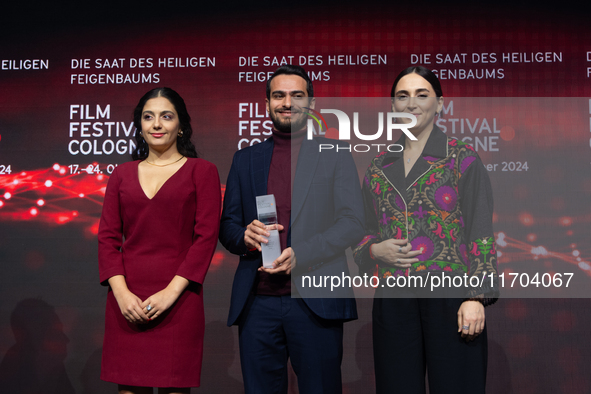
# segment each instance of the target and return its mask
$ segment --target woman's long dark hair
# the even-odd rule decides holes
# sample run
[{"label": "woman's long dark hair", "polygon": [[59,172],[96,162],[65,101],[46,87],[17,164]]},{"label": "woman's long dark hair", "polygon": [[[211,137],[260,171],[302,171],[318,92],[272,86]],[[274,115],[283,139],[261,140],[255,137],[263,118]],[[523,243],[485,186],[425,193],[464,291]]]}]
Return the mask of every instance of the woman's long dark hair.
[{"label": "woman's long dark hair", "polygon": [[177,149],[180,154],[187,157],[196,158],[198,157],[195,147],[191,141],[192,132],[191,123],[191,118],[187,111],[185,103],[183,99],[177,92],[170,88],[164,87],[153,89],[146,93],[140,100],[134,111],[134,125],[136,129],[135,137],[136,141],[136,147],[132,154],[132,160],[143,160],[147,158],[149,153],[148,145],[140,133],[141,129],[141,118],[144,107],[147,101],[153,98],[162,97],[166,98],[174,107],[179,117],[180,129],[183,135],[177,138]]}]

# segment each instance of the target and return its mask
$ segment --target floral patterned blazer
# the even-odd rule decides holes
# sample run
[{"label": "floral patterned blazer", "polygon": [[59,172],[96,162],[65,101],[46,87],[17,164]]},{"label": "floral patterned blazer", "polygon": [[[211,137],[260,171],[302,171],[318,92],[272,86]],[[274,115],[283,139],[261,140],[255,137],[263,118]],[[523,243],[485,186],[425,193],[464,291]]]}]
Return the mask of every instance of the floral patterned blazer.
[{"label": "floral patterned blazer", "polygon": [[[354,249],[354,257],[362,272],[368,273],[377,271],[379,277],[421,275],[436,271],[447,271],[449,275],[487,276],[478,286],[466,288],[466,299],[483,295],[485,305],[495,302],[498,297],[496,246],[492,226],[493,200],[489,177],[478,155],[471,146],[445,134],[435,125],[422,153],[406,178],[403,160],[403,152],[383,152],[373,159],[364,177],[362,188],[366,219],[366,236]],[[397,239],[409,238],[413,250],[421,250],[422,254],[416,257],[420,260],[407,269],[403,269],[378,263],[369,253],[370,245],[392,238]],[[404,134],[397,143],[404,146]]]}]

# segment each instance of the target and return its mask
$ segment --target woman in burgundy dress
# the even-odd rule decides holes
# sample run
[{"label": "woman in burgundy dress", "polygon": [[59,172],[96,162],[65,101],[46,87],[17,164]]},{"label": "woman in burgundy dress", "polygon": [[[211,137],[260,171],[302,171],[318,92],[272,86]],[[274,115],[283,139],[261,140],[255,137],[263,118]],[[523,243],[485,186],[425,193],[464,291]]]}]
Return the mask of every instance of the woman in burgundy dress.
[{"label": "woman in burgundy dress", "polygon": [[157,88],[144,94],[134,112],[137,146],[132,155],[133,161],[118,166],[110,177],[106,191],[98,235],[100,282],[108,287],[101,379],[119,384],[119,393],[152,393],[152,387],[159,387],[159,393],[189,393],[191,387],[199,386],[203,350],[204,318],[202,284],[217,244],[221,198],[218,172],[213,164],[199,158],[191,141],[192,129],[184,101],[173,89]]}]

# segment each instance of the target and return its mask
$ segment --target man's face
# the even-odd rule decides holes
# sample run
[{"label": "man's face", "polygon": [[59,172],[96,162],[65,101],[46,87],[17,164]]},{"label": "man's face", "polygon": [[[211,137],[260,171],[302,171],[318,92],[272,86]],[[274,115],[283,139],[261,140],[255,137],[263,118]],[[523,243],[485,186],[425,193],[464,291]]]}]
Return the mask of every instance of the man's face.
[{"label": "man's face", "polygon": [[272,79],[270,86],[270,98],[266,100],[266,108],[276,130],[286,133],[290,133],[304,129],[306,126],[307,115],[302,112],[308,112],[302,107],[308,107],[313,108],[314,104],[314,99],[309,100],[307,90],[307,84],[305,80],[299,76],[282,74]]}]

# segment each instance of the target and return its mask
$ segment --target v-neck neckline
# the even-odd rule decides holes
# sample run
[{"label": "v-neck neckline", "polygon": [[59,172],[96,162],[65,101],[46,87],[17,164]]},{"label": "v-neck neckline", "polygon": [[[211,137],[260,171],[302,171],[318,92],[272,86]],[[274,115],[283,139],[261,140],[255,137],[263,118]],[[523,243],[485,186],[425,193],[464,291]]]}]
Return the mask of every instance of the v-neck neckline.
[{"label": "v-neck neckline", "polygon": [[188,162],[189,162],[189,158],[187,158],[187,160],[170,176],[164,182],[156,192],[151,198],[149,197],[148,196],[141,184],[140,180],[139,179],[139,165],[142,161],[138,161],[136,168],[136,177],[137,183],[145,198],[151,201],[156,197],[165,186],[171,178],[172,178],[183,169]]}]

